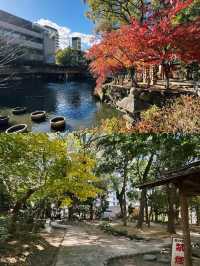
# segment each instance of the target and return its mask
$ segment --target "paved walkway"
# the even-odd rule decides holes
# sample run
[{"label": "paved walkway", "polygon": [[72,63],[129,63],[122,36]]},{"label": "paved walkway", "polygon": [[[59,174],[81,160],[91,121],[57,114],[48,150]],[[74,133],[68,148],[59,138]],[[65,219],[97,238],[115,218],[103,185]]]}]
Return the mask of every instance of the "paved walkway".
[{"label": "paved walkway", "polygon": [[67,230],[63,241],[58,254],[56,266],[105,266],[108,259],[115,257],[119,257],[125,255],[134,255],[136,254],[154,251],[158,251],[164,246],[171,242],[168,240],[154,240],[146,242],[144,241],[138,241],[130,240],[126,238],[112,236],[103,233],[99,230],[95,229],[91,226],[69,226]]}]

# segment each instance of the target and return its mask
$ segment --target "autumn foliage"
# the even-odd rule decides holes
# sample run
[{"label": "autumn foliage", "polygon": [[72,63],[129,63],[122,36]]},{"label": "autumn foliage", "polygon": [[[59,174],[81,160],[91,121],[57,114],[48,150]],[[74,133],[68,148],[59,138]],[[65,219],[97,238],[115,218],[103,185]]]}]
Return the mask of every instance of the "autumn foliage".
[{"label": "autumn foliage", "polygon": [[[141,121],[135,124],[129,132],[146,133],[165,133],[163,132],[172,133],[184,133],[188,134],[189,133],[194,134],[200,132],[200,122],[199,118],[200,108],[200,97],[185,96],[181,96],[174,101],[170,102],[167,106],[160,108],[153,106],[148,110],[141,114]],[[124,130],[127,132],[129,130]]]},{"label": "autumn foliage", "polygon": [[178,0],[172,0],[168,5],[158,11],[153,11],[150,6],[146,11],[146,19],[142,22],[133,18],[131,25],[122,26],[117,30],[104,34],[100,42],[94,45],[89,51],[87,57],[92,61],[90,67],[93,74],[97,79],[97,87],[101,87],[102,83],[109,77],[123,69],[133,68],[137,70],[147,65],[162,65],[163,67],[166,80],[169,79],[170,67],[173,62],[179,60],[188,63],[195,61],[200,61],[200,19],[197,17],[195,21],[184,23],[177,23],[176,16],[190,6],[193,2],[193,0],[188,0],[184,1]]},{"label": "autumn foliage", "polygon": [[160,108],[154,105],[146,111],[141,112],[139,121],[135,121],[132,125],[128,124],[124,118],[119,119],[115,118],[104,120],[103,119],[100,127],[96,129],[96,133],[101,133],[103,132],[108,134],[117,133],[129,134],[132,133],[140,134],[153,133],[171,133],[194,134],[199,134],[200,130],[200,122],[199,118],[200,108],[200,98],[192,96],[182,96],[174,100],[170,100],[166,106]]}]

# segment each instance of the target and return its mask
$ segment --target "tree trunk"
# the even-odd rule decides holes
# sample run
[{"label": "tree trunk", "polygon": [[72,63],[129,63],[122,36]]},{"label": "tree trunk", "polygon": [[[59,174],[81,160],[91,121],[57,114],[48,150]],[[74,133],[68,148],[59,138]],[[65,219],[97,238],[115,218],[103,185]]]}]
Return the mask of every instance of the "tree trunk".
[{"label": "tree trunk", "polygon": [[189,226],[189,222],[188,205],[188,201],[187,197],[184,192],[183,188],[180,188],[180,196],[181,210],[182,226],[185,249],[184,247],[184,253],[185,257],[184,266],[192,266],[192,259],[191,244],[190,231]]},{"label": "tree trunk", "polygon": [[146,193],[145,202],[145,221],[148,226],[149,223],[149,217],[148,204],[147,194]]},{"label": "tree trunk", "polygon": [[123,225],[126,226],[127,226],[127,208],[126,199],[126,195],[124,195],[123,202]]},{"label": "tree trunk", "polygon": [[148,228],[150,228],[151,224],[152,212],[153,214],[152,209],[153,211],[152,207],[151,205],[149,214],[148,219]]},{"label": "tree trunk", "polygon": [[[140,208],[139,213],[138,222],[136,226],[139,229],[141,229],[143,225],[144,219],[144,212],[146,201],[146,189],[143,189],[141,193],[140,204]],[[142,181],[142,183],[146,182],[147,177],[151,168],[152,162],[153,162],[154,154],[151,154],[150,158],[149,156],[149,160],[147,164],[147,165],[143,174]]]},{"label": "tree trunk", "polygon": [[118,191],[116,192],[118,200],[119,200],[120,207],[122,216],[123,224],[125,226],[127,226],[127,208],[126,195],[126,191],[128,179],[127,172],[128,162],[128,158],[125,158],[125,161],[123,169],[124,169],[123,178],[123,184],[122,188],[120,192]]},{"label": "tree trunk", "polygon": [[26,194],[22,197],[24,198],[19,199],[16,203],[12,211],[10,223],[9,228],[9,232],[13,234],[14,232],[15,234],[16,228],[16,224],[19,212],[23,206],[26,202],[31,196],[35,191],[36,190],[31,189],[29,190],[28,190]]},{"label": "tree trunk", "polygon": [[94,207],[93,200],[90,205],[90,220],[93,221],[94,219]]},{"label": "tree trunk", "polygon": [[170,88],[170,82],[169,78],[170,70],[170,65],[167,63],[163,63],[163,68],[165,79],[165,86],[166,90],[169,90]]},{"label": "tree trunk", "polygon": [[136,80],[136,72],[135,68],[130,68],[129,73],[130,71],[131,82],[131,86],[134,87],[138,87],[138,84]]},{"label": "tree trunk", "polygon": [[170,234],[174,234],[176,233],[175,226],[176,213],[175,208],[175,195],[176,191],[174,186],[172,184],[170,189],[169,185],[168,184],[167,189],[168,205],[168,225],[167,230]]},{"label": "tree trunk", "polygon": [[126,202],[126,198],[124,197],[123,190],[121,193],[117,192],[117,198],[119,202],[121,214],[123,222],[123,225],[126,226],[127,226],[127,211]]},{"label": "tree trunk", "polygon": [[72,206],[68,208],[68,217],[69,221],[72,221],[72,219],[74,211],[73,206]]},{"label": "tree trunk", "polygon": [[158,214],[156,210],[154,210],[155,216],[155,223],[158,223]]},{"label": "tree trunk", "polygon": [[140,201],[140,205],[139,214],[137,226],[138,229],[142,229],[143,224],[144,220],[144,215],[145,203],[146,193],[146,189],[142,189]]},{"label": "tree trunk", "polygon": [[116,193],[117,198],[119,202],[121,215],[123,218],[123,208],[122,197],[121,192],[120,194],[118,190]]}]

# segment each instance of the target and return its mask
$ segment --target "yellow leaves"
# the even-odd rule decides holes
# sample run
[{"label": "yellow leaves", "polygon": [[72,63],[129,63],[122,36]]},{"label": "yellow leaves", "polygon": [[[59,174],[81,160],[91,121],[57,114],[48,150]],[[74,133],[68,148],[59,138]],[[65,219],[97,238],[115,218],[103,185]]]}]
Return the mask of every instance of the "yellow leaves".
[{"label": "yellow leaves", "polygon": [[[100,190],[97,188],[98,180],[94,173],[94,170],[96,166],[96,161],[84,147],[82,138],[73,134],[65,139],[56,135],[44,134],[37,134],[17,135],[4,135],[0,136],[0,154],[3,158],[0,159],[2,177],[5,176],[4,180],[9,188],[11,194],[14,199],[22,197],[24,193],[30,189],[36,190],[30,199],[34,201],[41,200],[42,198],[57,199],[63,200],[63,204],[69,205],[72,195],[81,200],[85,200],[96,197]],[[84,140],[87,142],[87,135]]]},{"label": "yellow leaves", "polygon": [[74,192],[73,193],[81,200],[85,200],[89,197],[96,197],[100,190],[96,188],[95,184],[98,180],[96,176],[94,174],[94,169],[96,165],[96,161],[88,154],[82,151],[78,152],[80,153],[74,153],[70,155],[71,160],[72,162],[70,170],[69,170],[65,179],[69,190]]},{"label": "yellow leaves", "polygon": [[62,200],[61,207],[64,207],[62,208],[66,207],[71,206],[72,202],[72,200],[68,197],[66,198],[65,198]]},{"label": "yellow leaves", "polygon": [[75,176],[80,175],[82,176],[86,174],[84,173],[90,173],[94,168],[96,164],[96,161],[90,156],[82,152],[78,152],[80,153],[75,153],[70,155],[70,158],[73,163],[72,164],[70,171],[70,175]]},{"label": "yellow leaves", "polygon": [[123,128],[125,127],[125,124],[123,120],[115,117],[111,119],[107,119],[103,120],[102,121],[99,131],[102,132],[106,133],[107,134],[119,133],[122,129]]},{"label": "yellow leaves", "polygon": [[65,176],[58,178],[60,179],[54,179],[50,184],[49,182],[48,191],[49,195],[59,197],[63,202],[63,204],[69,206],[71,203],[71,196],[75,197],[82,201],[84,201],[90,198],[94,198],[102,191],[96,187],[98,180],[94,173],[94,169],[96,165],[96,161],[88,154],[82,150],[80,151],[68,154],[68,158],[71,162],[69,167],[66,172]]}]

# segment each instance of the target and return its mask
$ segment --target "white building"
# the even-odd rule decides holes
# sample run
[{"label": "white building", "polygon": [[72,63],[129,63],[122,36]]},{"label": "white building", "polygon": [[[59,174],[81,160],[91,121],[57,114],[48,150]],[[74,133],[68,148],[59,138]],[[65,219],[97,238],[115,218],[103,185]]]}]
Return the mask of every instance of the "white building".
[{"label": "white building", "polygon": [[[119,202],[116,195],[116,192],[112,190],[109,190],[108,193],[107,199],[106,199],[108,202],[108,208],[105,213],[104,216],[105,217],[115,218],[116,216],[120,214],[120,207]],[[135,202],[130,201],[128,197],[126,198],[127,206],[127,210],[130,205],[134,208],[138,208],[139,206],[139,202],[137,201],[133,201]]]},{"label": "white building", "polygon": [[44,25],[44,26],[47,30],[49,33],[52,39],[53,37],[55,40],[55,44],[54,42],[55,46],[54,49],[57,51],[59,48],[60,41],[59,34],[58,30],[48,25]]},{"label": "white building", "polygon": [[55,36],[52,36],[47,29],[36,24],[13,15],[1,10],[0,11],[0,38],[4,41],[9,45],[15,44],[22,48],[23,56],[19,59],[24,62],[32,62],[51,63],[55,63],[56,41]]}]

